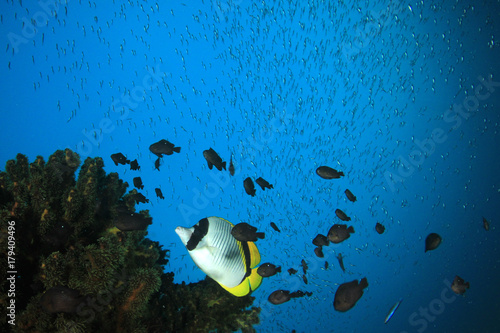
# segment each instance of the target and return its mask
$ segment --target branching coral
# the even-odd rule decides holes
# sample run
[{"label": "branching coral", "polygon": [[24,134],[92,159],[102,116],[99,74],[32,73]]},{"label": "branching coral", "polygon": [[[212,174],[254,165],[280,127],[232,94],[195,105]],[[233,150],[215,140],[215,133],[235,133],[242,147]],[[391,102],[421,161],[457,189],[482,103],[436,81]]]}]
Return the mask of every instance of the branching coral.
[{"label": "branching coral", "polygon": [[[106,174],[102,158],[86,158],[76,180],[75,173],[80,165],[80,157],[68,149],[56,151],[46,162],[40,155],[30,165],[25,155],[18,154],[16,160],[7,161],[5,172],[0,172],[0,298],[0,309],[4,314],[11,299],[15,301],[15,327],[8,323],[5,316],[0,319],[1,331],[33,332],[199,332],[212,330],[229,331],[241,329],[244,333],[254,331],[252,325],[259,322],[259,308],[250,308],[254,297],[235,298],[209,279],[189,285],[173,283],[173,273],[164,273],[164,267],[168,262],[168,250],[146,238],[146,228],[153,221],[147,210],[135,214],[135,203],[148,201],[134,189],[125,195],[127,186],[116,173]],[[8,270],[12,267],[7,267],[9,223],[15,223],[15,296],[9,296]]]}]

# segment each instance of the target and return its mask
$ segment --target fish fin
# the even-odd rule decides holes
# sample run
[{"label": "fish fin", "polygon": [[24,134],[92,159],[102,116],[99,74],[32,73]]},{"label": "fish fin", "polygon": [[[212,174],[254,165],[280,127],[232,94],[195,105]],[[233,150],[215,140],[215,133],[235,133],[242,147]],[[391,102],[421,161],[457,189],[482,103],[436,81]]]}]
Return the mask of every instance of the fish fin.
[{"label": "fish fin", "polygon": [[181,149],[181,147],[174,147],[173,150],[174,151],[177,153],[180,153]]},{"label": "fish fin", "polygon": [[261,259],[260,254],[257,247],[256,246],[253,242],[247,242],[250,254],[250,268],[253,268],[259,264]]},{"label": "fish fin", "polygon": [[354,228],[351,226],[346,230],[350,233],[355,233]]},{"label": "fish fin", "polygon": [[213,164],[211,162],[207,161],[208,166],[211,171],[213,167]]},{"label": "fish fin", "polygon": [[251,291],[253,291],[257,289],[260,285],[262,281],[262,277],[257,273],[257,269],[259,268],[253,268],[251,274],[247,279],[250,286]]},{"label": "fish fin", "polygon": [[257,272],[257,268],[253,268],[250,276],[249,276],[237,286],[232,288],[229,288],[221,284],[221,285],[225,290],[238,297],[242,297],[247,295],[258,288],[262,282],[262,278]]},{"label": "fish fin", "polygon": [[361,280],[359,285],[360,285],[363,290],[365,288],[368,287],[368,284],[366,276],[365,278],[364,278]]},{"label": "fish fin", "polygon": [[248,295],[251,291],[249,282],[247,280],[248,278],[243,281],[243,282],[236,286],[231,288],[225,286],[221,284],[220,285],[227,291],[234,295],[234,296],[241,297]]}]

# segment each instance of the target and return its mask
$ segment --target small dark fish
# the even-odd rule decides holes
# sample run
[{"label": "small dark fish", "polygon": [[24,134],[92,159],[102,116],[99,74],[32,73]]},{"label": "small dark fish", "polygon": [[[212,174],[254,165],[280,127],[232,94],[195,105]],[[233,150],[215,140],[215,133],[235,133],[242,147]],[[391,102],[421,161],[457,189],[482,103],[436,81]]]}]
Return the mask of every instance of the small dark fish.
[{"label": "small dark fish", "polygon": [[155,188],[155,192],[158,198],[163,199],[164,199],[164,197],[160,188]]},{"label": "small dark fish", "polygon": [[134,200],[136,204],[141,203],[149,203],[149,199],[146,198],[143,194],[139,193],[134,193],[129,195]]},{"label": "small dark fish", "polygon": [[352,226],[348,227],[345,225],[338,224],[334,224],[330,229],[328,233],[328,238],[331,242],[336,244],[341,242],[349,238],[351,233],[354,233],[354,229]]},{"label": "small dark fish", "polygon": [[306,284],[308,284],[308,280],[305,274],[303,275],[302,276],[303,282]]},{"label": "small dark fish", "polygon": [[159,171],[160,171],[160,157],[158,157],[155,161],[155,169]]},{"label": "small dark fish", "polygon": [[269,295],[268,300],[271,303],[275,305],[283,304],[283,303],[287,302],[291,299],[290,294],[290,292],[285,290],[276,290]]},{"label": "small dark fish", "polygon": [[375,228],[376,231],[380,234],[384,233],[385,229],[385,227],[381,224],[377,222]]},{"label": "small dark fish", "polygon": [[319,234],[312,240],[313,245],[320,246],[327,246],[329,245],[329,241],[327,237],[321,234]]},{"label": "small dark fish", "polygon": [[80,304],[82,304],[85,300],[85,298],[81,296],[77,290],[66,287],[64,286],[58,285],[49,289],[44,293],[40,299],[40,304],[42,308],[45,312],[52,313],[75,313]]},{"label": "small dark fish", "polygon": [[258,267],[257,272],[260,276],[265,277],[270,277],[280,272],[281,272],[281,266],[276,267],[274,264],[269,263],[265,263],[263,264],[262,264]]},{"label": "small dark fish", "polygon": [[425,252],[430,251],[435,249],[441,244],[442,240],[441,236],[435,233],[432,233],[428,235],[425,241]]},{"label": "small dark fish", "polygon": [[134,186],[139,189],[143,189],[144,187],[142,181],[143,180],[139,177],[134,177],[133,180]]},{"label": "small dark fish", "polygon": [[344,273],[345,271],[345,266],[344,268],[343,258],[341,253],[340,252],[337,256],[337,257],[340,267],[341,268]]},{"label": "small dark fish", "polygon": [[324,254],[322,250],[322,246],[317,246],[314,250],[315,255],[320,258],[323,258],[324,256]]},{"label": "small dark fish", "polygon": [[290,275],[296,274],[297,272],[298,271],[292,268],[290,268],[287,270]]},{"label": "small dark fish", "polygon": [[342,312],[347,311],[353,307],[356,303],[363,295],[363,291],[368,285],[366,277],[361,280],[359,284],[357,280],[350,282],[341,284],[337,290],[335,295],[334,302],[334,306],[335,310]]},{"label": "small dark fish", "polygon": [[308,267],[308,266],[304,259],[303,260],[302,258],[301,263],[303,269],[303,273],[306,274]]},{"label": "small dark fish", "polygon": [[114,222],[115,226],[122,231],[126,231],[145,230],[148,225],[152,224],[152,217],[145,217],[141,214],[133,212],[127,211],[129,212],[120,212]]},{"label": "small dark fish", "polygon": [[264,190],[267,188],[269,189],[273,189],[273,185],[270,184],[265,180],[261,177],[260,177],[256,179],[256,183]]},{"label": "small dark fish", "polygon": [[336,170],[327,166],[321,166],[316,169],[317,176],[318,174],[321,178],[328,179],[337,179],[345,175],[344,174],[343,172],[339,172]]},{"label": "small dark fish", "polygon": [[211,148],[208,149],[203,151],[203,155],[207,162],[209,168],[210,170],[215,166],[220,172],[222,169],[226,170],[226,162],[223,162],[220,156]]},{"label": "small dark fish", "polygon": [[257,228],[250,225],[247,223],[243,222],[238,224],[237,224],[232,228],[231,233],[233,237],[239,241],[248,241],[253,242],[257,241],[257,238],[262,239],[264,239],[265,235],[265,233],[261,232],[257,232]]},{"label": "small dark fish", "polygon": [[345,192],[346,196],[351,202],[355,202],[357,199],[349,189],[346,189]]},{"label": "small dark fish", "polygon": [[115,164],[116,167],[119,164],[123,165],[128,164],[130,163],[130,159],[129,161],[122,153],[111,154],[111,158]]},{"label": "small dark fish", "polygon": [[231,155],[229,167],[229,172],[231,176],[234,176],[235,172],[235,168],[233,163],[232,161],[232,157]]},{"label": "small dark fish", "polygon": [[338,209],[337,210],[336,208],[335,213],[339,219],[341,219],[343,221],[349,221],[352,219],[346,215],[342,210]]},{"label": "small dark fish", "polygon": [[162,155],[171,155],[175,152],[180,154],[181,147],[175,147],[175,145],[167,140],[163,139],[151,145],[150,144],[149,150],[154,154],[159,157],[159,158],[164,156]]},{"label": "small dark fish", "polygon": [[130,169],[133,170],[140,170],[140,167],[136,158],[134,161],[130,162]]},{"label": "small dark fish", "polygon": [[452,283],[451,288],[453,291],[454,292],[459,295],[463,295],[470,286],[470,284],[469,282],[465,282],[465,280],[461,278],[457,275]]},{"label": "small dark fish", "polygon": [[275,231],[280,232],[280,230],[274,222],[271,222],[270,225]]},{"label": "small dark fish", "polygon": [[490,225],[488,220],[483,217],[483,226],[486,231],[488,231],[490,229]]},{"label": "small dark fish", "polygon": [[251,178],[249,177],[247,177],[244,181],[244,187],[245,191],[248,195],[255,196],[256,191],[254,185],[254,184]]},{"label": "small dark fish", "polygon": [[313,294],[310,292],[303,292],[299,290],[295,292],[291,293],[289,291],[285,290],[276,290],[268,297],[268,301],[273,304],[276,305],[282,304],[288,301],[293,298],[297,298],[306,296],[310,296]]}]

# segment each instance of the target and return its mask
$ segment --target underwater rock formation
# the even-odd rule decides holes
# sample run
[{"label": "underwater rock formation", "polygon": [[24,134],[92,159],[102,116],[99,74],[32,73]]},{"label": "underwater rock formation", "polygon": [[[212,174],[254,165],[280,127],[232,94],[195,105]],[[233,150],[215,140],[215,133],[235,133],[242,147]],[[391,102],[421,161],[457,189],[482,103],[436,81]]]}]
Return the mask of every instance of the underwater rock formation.
[{"label": "underwater rock formation", "polygon": [[[0,172],[0,276],[0,312],[7,313],[7,305],[15,301],[14,326],[8,322],[13,317],[3,316],[0,320],[1,331],[32,332],[193,332],[212,330],[254,332],[252,325],[259,323],[259,308],[251,307],[254,298],[250,296],[239,298],[232,296],[210,279],[187,285],[173,283],[173,273],[164,273],[169,252],[156,242],[149,240],[145,229],[152,219],[147,210],[135,213],[136,190],[126,193],[127,185],[114,173],[106,174],[102,158],[86,158],[76,179],[75,174],[80,165],[80,157],[75,153],[67,149],[57,151],[46,161],[39,155],[32,164],[21,154],[6,163],[5,172]],[[119,220],[126,215],[149,222],[137,228],[129,221]],[[14,285],[8,281],[8,271],[16,271]],[[16,245],[9,250],[8,243],[9,235]],[[10,255],[16,261],[11,265],[7,259]]]}]

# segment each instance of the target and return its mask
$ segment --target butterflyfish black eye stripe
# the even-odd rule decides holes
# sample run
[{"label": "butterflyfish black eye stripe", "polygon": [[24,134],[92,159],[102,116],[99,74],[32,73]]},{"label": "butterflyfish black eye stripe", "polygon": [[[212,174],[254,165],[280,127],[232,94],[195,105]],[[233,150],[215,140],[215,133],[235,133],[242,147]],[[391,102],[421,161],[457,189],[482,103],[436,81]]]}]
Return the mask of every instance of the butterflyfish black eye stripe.
[{"label": "butterflyfish black eye stripe", "polygon": [[209,222],[207,218],[204,218],[199,221],[197,225],[194,226],[194,231],[191,237],[187,243],[186,248],[190,251],[191,251],[196,248],[201,240],[208,232],[209,226]]}]

